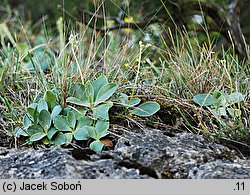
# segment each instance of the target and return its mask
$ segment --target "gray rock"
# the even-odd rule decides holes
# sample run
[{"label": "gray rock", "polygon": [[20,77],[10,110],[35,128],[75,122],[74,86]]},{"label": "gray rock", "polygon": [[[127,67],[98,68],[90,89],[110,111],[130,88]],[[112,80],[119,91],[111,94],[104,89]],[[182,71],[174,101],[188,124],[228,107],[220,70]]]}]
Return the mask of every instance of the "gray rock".
[{"label": "gray rock", "polygon": [[0,178],[42,178],[46,179],[53,178],[125,178],[133,179],[160,178],[231,178],[250,178],[250,161],[240,159],[236,152],[222,145],[206,141],[203,137],[188,133],[167,133],[159,130],[151,129],[145,129],[144,131],[128,134],[119,139],[113,151],[105,151],[99,154],[92,154],[87,160],[77,160],[73,158],[69,149],[42,149],[36,150],[4,152],[0,153]]},{"label": "gray rock", "polygon": [[250,178],[250,160],[240,160],[236,152],[222,145],[206,141],[203,137],[188,133],[177,133],[170,137],[163,134],[162,131],[156,130],[148,130],[138,136],[129,136],[126,138],[130,138],[130,146],[126,146],[129,144],[125,144],[125,140],[120,139],[116,146],[116,150],[124,158],[128,158],[154,170],[160,178]]},{"label": "gray rock", "polygon": [[76,168],[71,161],[74,160],[65,150],[57,149],[53,149],[49,150],[44,148],[43,150],[35,151],[34,150],[30,151],[16,152],[10,153],[5,156],[0,158],[1,163],[0,174],[0,178],[17,178],[21,179],[25,178],[27,179],[38,178],[42,178],[46,179],[51,178],[73,178],[80,177],[77,165]]},{"label": "gray rock", "polygon": [[57,148],[59,149],[42,149],[35,151],[29,151],[10,153],[3,157],[0,157],[0,161],[1,165],[0,170],[0,179],[6,178],[31,179],[56,179],[73,178],[77,179],[82,178],[86,179],[103,178],[126,178],[130,179],[143,178],[150,178],[147,176],[143,176],[139,175],[139,171],[135,169],[127,169],[123,167],[117,167],[115,163],[110,159],[98,159],[91,161],[78,161],[73,158],[69,150],[63,149]]},{"label": "gray rock", "polygon": [[233,161],[231,160],[218,160],[207,163],[202,165],[198,165],[190,170],[189,173],[188,178],[193,179],[211,179],[209,178],[218,179],[249,179],[250,177],[250,161],[246,161],[238,159]]}]

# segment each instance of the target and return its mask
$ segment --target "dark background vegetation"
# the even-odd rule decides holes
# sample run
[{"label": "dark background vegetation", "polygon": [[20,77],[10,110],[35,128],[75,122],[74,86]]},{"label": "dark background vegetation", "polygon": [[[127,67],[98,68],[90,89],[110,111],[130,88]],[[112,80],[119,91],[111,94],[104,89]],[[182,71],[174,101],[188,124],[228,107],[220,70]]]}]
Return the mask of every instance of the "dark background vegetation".
[{"label": "dark background vegetation", "polygon": [[[211,36],[215,35],[217,38],[219,33],[222,38],[216,41],[220,44],[225,44],[226,41],[231,41],[235,44],[236,50],[241,57],[246,57],[248,54],[245,47],[245,43],[250,41],[250,0],[202,0],[198,1],[186,0],[179,0],[175,1],[167,0],[156,0],[152,1],[148,0],[139,0],[135,1],[131,0],[108,0],[104,1],[92,0],[84,0],[86,1],[76,0],[71,1],[69,0],[45,0],[41,2],[26,0],[1,0],[0,4],[2,7],[9,6],[18,10],[23,17],[30,20],[34,23],[38,21],[44,16],[48,25],[55,25],[55,22],[59,16],[64,16],[64,18],[76,19],[76,20],[88,23],[98,6],[102,4],[103,8],[99,9],[96,14],[103,17],[97,17],[98,21],[91,20],[99,30],[104,28],[102,19],[109,19],[114,21],[114,25],[110,29],[110,30],[128,27],[137,29],[138,27],[142,29],[153,23],[160,23],[171,28],[182,27],[188,30],[205,31],[199,26],[194,27],[193,16],[198,15],[203,17]],[[124,24],[123,19],[129,16],[133,16],[134,22],[130,24]],[[1,9],[1,16],[7,15],[2,11],[6,9]],[[242,38],[241,33],[243,33],[245,40]]]}]

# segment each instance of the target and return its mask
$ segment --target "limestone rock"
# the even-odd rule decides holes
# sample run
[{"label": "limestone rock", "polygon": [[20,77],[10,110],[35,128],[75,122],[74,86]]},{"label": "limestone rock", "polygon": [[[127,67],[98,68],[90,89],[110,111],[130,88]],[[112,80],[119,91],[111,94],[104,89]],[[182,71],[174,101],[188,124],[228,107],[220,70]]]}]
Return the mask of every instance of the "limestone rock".
[{"label": "limestone rock", "polygon": [[[154,170],[160,178],[250,178],[249,171],[250,173],[250,160],[240,160],[236,152],[222,145],[206,141],[203,137],[188,133],[177,133],[170,136],[164,135],[162,131],[156,130],[149,130],[149,129],[138,135],[130,135],[126,138],[130,139],[129,143],[125,144],[125,140],[120,139],[116,146],[116,150],[124,158],[129,159],[149,168]],[[217,169],[218,169],[227,171],[216,171]]]},{"label": "limestone rock", "polygon": [[0,157],[1,166],[0,169],[0,179],[6,178],[31,179],[62,179],[66,178],[68,179],[73,178],[77,179],[82,178],[88,179],[101,178],[127,178],[131,179],[140,178],[149,178],[146,176],[140,176],[138,170],[134,169],[127,169],[122,167],[118,167],[118,169],[113,161],[109,159],[100,159],[100,158],[96,161],[78,161],[73,158],[69,150],[63,149],[42,149],[35,151],[29,151],[10,153],[3,157]]},{"label": "limestone rock", "polygon": [[200,179],[205,178],[250,178],[250,160],[245,160],[241,159],[236,152],[222,145],[207,141],[201,136],[183,132],[181,133],[167,133],[160,130],[150,129],[146,129],[135,133],[129,133],[118,140],[114,150],[107,151],[97,154],[88,153],[83,153],[81,160],[77,160],[72,155],[71,149],[64,149],[60,148],[18,151],[9,151],[5,149],[0,149],[0,178],[24,178],[28,179],[33,178],[43,179],[82,178],[90,179],[99,178],[127,178],[131,179],[162,178],[187,178],[191,179],[198,178]]}]

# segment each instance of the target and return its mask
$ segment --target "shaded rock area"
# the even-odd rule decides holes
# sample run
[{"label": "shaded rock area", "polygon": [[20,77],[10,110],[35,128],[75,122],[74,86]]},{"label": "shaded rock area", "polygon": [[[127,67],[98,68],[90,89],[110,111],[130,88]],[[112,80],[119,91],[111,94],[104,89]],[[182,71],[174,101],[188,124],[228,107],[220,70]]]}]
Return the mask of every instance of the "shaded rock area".
[{"label": "shaded rock area", "polygon": [[[161,130],[150,129],[146,129],[136,133],[130,133],[119,139],[114,150],[104,151],[99,154],[93,154],[84,150],[60,149],[62,148],[52,149],[45,149],[20,151],[8,151],[4,148],[0,149],[0,178],[42,178],[46,179],[53,178],[107,178],[136,179],[159,178],[187,178],[191,179],[198,178],[205,178],[209,179],[216,178],[250,178],[250,160],[244,160],[234,151],[222,145],[207,141],[201,136],[183,132],[179,133],[167,133]],[[76,152],[82,155],[75,155]]]},{"label": "shaded rock area", "polygon": [[35,151],[26,151],[22,152],[12,153],[0,159],[1,164],[0,173],[0,178],[6,178],[35,179],[33,178],[42,179],[50,179],[55,178],[60,179],[69,178],[67,179],[76,178],[86,178],[90,179],[99,178],[127,178],[131,179],[138,178],[147,178],[147,175],[141,177],[138,170],[134,169],[117,168],[115,163],[109,159],[101,159],[90,161],[83,161],[77,160],[73,158],[70,151],[66,149],[59,149],[43,149]]}]

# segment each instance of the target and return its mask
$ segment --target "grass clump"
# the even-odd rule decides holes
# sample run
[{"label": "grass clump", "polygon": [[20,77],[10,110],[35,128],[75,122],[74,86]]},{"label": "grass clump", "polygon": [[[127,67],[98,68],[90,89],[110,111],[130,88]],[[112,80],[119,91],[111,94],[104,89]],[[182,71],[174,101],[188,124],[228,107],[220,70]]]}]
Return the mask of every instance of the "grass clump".
[{"label": "grass clump", "polygon": [[200,43],[196,37],[191,36],[185,32],[179,32],[175,35],[169,30],[166,37],[162,37],[162,43],[163,47],[157,47],[156,50],[160,56],[157,61],[156,65],[152,65],[155,70],[155,74],[158,74],[157,87],[159,89],[162,101],[167,102],[176,106],[183,120],[183,126],[190,131],[197,133],[201,133],[209,137],[222,138],[248,143],[250,134],[249,124],[249,97],[250,85],[249,78],[250,78],[248,65],[246,61],[239,60],[237,56],[233,53],[230,47],[226,52],[222,47],[219,51],[214,48],[212,43]]},{"label": "grass clump", "polygon": [[[249,103],[250,79],[249,62],[238,59],[233,49],[215,48],[216,38],[212,42],[209,36],[205,42],[201,43],[195,33],[192,37],[188,32],[177,29],[174,33],[169,29],[165,30],[164,27],[151,25],[150,28],[157,29],[157,39],[152,35],[149,39],[145,39],[146,30],[140,29],[139,33],[130,29],[128,34],[112,32],[99,33],[87,25],[76,22],[73,28],[66,28],[63,18],[58,18],[54,35],[44,27],[38,33],[34,33],[28,28],[24,33],[24,28],[18,29],[19,33],[15,35],[12,41],[13,47],[3,46],[0,55],[0,91],[2,131],[6,134],[10,134],[21,143],[36,143],[53,146],[74,144],[78,141],[87,141],[89,148],[99,152],[105,144],[101,140],[109,133],[110,121],[115,121],[108,116],[111,111],[113,118],[117,117],[126,120],[134,121],[133,115],[150,118],[145,123],[158,127],[162,125],[169,125],[173,128],[187,130],[194,133],[200,133],[207,137],[220,140],[222,138],[246,144],[250,143],[250,126]],[[15,27],[10,26],[7,32],[15,32]],[[101,90],[98,86],[103,87],[102,94],[98,94]],[[87,122],[80,125],[80,120]],[[162,107],[158,113],[159,106],[156,102]]]}]

